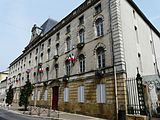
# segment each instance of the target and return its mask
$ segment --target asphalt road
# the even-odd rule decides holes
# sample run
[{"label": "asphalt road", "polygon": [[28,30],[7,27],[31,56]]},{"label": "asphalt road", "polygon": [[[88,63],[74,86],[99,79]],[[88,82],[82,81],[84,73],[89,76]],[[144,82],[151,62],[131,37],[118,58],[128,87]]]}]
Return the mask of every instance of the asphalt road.
[{"label": "asphalt road", "polygon": [[18,114],[11,112],[10,112],[6,110],[0,109],[0,120],[46,120],[42,118],[36,118],[28,117],[24,115]]}]

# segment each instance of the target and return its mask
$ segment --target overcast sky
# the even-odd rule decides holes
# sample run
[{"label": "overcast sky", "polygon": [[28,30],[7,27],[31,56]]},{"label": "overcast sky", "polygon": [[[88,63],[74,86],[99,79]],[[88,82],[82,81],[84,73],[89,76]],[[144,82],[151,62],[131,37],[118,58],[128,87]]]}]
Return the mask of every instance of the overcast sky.
[{"label": "overcast sky", "polygon": [[[0,27],[1,25],[0,34],[0,39],[1,43],[0,50],[0,71],[6,70],[10,63],[16,58],[20,55],[24,48],[28,43],[30,41],[31,31],[32,26],[36,23],[40,27],[49,17],[58,21],[59,21],[67,15],[75,8],[83,2],[86,0],[1,0],[0,7]],[[159,8],[160,1],[158,0],[135,0],[135,1],[140,8],[145,14],[152,22],[157,28],[159,31],[160,29],[160,6]]]}]

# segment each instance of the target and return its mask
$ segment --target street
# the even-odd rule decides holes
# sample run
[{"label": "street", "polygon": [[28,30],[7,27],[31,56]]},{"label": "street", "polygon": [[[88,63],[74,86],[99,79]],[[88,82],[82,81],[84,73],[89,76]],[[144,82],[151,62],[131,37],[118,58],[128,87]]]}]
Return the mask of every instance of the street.
[{"label": "street", "polygon": [[18,114],[11,112],[8,111],[3,109],[0,109],[0,120],[46,120],[42,118],[38,118],[28,117],[24,115]]}]

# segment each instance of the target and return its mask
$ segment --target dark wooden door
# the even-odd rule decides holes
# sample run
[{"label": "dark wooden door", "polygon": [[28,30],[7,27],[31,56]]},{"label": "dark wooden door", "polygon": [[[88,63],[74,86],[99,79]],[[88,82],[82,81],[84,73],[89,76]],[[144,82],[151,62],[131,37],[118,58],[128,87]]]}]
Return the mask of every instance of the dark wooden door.
[{"label": "dark wooden door", "polygon": [[58,94],[59,88],[60,87],[56,86],[52,88],[53,90],[52,104],[52,109],[54,110],[58,110]]}]

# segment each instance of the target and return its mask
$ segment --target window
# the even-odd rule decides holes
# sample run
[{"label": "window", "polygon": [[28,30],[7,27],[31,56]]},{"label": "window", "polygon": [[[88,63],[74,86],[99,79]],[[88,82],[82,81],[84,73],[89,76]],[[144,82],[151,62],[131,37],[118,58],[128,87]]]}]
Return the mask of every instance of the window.
[{"label": "window", "polygon": [[134,9],[133,12],[133,17],[136,18],[135,11]]},{"label": "window", "polygon": [[58,64],[55,64],[55,66],[56,78],[58,78],[58,68],[59,68]]},{"label": "window", "polygon": [[84,43],[85,39],[85,33],[84,29],[82,29],[79,31],[79,35],[80,43]]},{"label": "window", "polygon": [[48,42],[48,48],[51,44],[51,39],[49,39]]},{"label": "window", "polygon": [[31,61],[29,61],[29,66],[31,66]]},{"label": "window", "polygon": [[98,4],[95,8],[95,13],[97,14],[101,12],[102,11],[101,6],[101,4]]},{"label": "window", "polygon": [[47,101],[48,93],[48,91],[46,89],[44,92],[44,97],[43,95],[44,101]]},{"label": "window", "polygon": [[70,31],[70,26],[69,24],[66,28],[66,33],[69,33]]},{"label": "window", "polygon": [[65,62],[66,66],[66,74],[69,75],[70,75],[71,63],[69,60],[66,60],[66,64]]},{"label": "window", "polygon": [[67,88],[64,88],[64,102],[68,102],[69,100],[69,88],[65,87]]},{"label": "window", "polygon": [[82,73],[85,72],[85,57],[82,53],[79,57],[80,72]]},{"label": "window", "polygon": [[96,93],[97,103],[105,103],[106,101],[106,91],[105,84],[97,84]]},{"label": "window", "polygon": [[35,63],[37,64],[38,63],[37,59],[37,55],[35,58]]},{"label": "window", "polygon": [[136,35],[137,43],[139,43],[138,31],[136,26],[134,26],[135,31]]},{"label": "window", "polygon": [[30,53],[30,59],[32,57],[32,53]]},{"label": "window", "polygon": [[40,100],[40,91],[37,91],[37,100]]},{"label": "window", "polygon": [[50,53],[51,53],[49,48],[47,51],[47,59],[50,60]]},{"label": "window", "polygon": [[79,102],[83,103],[84,101],[84,86],[80,86],[79,88],[78,86],[78,102]]},{"label": "window", "polygon": [[66,40],[67,50],[68,51],[70,51],[71,47],[71,41],[69,36]]},{"label": "window", "polygon": [[44,49],[44,44],[41,44],[41,51],[45,50]]},{"label": "window", "polygon": [[40,60],[41,64],[43,61],[43,53],[41,53]]},{"label": "window", "polygon": [[138,53],[138,61],[139,67],[141,74],[143,72],[142,63],[141,55],[142,54]]},{"label": "window", "polygon": [[84,24],[84,16],[81,16],[79,19],[79,25]]},{"label": "window", "polygon": [[97,36],[102,36],[103,34],[103,22],[102,18],[99,18],[95,21],[96,29]]},{"label": "window", "polygon": [[157,73],[157,67],[155,62],[154,64],[154,69],[156,75]]},{"label": "window", "polygon": [[105,51],[103,47],[99,47],[97,50],[97,54],[98,64],[98,68],[104,68],[105,66]]},{"label": "window", "polygon": [[59,40],[60,38],[60,33],[59,31],[56,35],[56,40]]},{"label": "window", "polygon": [[34,77],[34,83],[38,82],[37,81],[36,73],[35,71],[33,75]]},{"label": "window", "polygon": [[153,41],[150,41],[151,50],[153,55],[154,55],[154,48]]},{"label": "window", "polygon": [[58,44],[57,42],[56,47],[55,55],[58,55],[59,53],[59,42]]},{"label": "window", "polygon": [[32,96],[31,100],[34,100],[34,91],[32,91]]},{"label": "window", "polygon": [[47,67],[46,70],[46,78],[48,82],[49,74],[49,67]]}]

